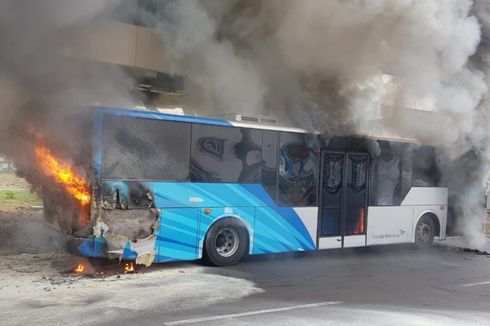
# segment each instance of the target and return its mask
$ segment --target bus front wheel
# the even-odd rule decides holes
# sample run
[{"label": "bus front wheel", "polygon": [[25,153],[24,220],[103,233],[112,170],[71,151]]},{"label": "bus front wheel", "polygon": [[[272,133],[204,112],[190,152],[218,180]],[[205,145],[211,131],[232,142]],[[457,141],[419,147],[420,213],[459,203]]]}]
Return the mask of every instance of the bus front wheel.
[{"label": "bus front wheel", "polygon": [[415,248],[419,249],[423,249],[427,248],[431,246],[433,242],[435,234],[435,226],[433,220],[428,216],[423,216],[418,222],[415,229]]},{"label": "bus front wheel", "polygon": [[204,243],[204,247],[203,258],[206,263],[216,266],[229,266],[238,263],[245,254],[248,247],[248,232],[241,222],[232,218],[225,218],[214,223],[207,233]]}]

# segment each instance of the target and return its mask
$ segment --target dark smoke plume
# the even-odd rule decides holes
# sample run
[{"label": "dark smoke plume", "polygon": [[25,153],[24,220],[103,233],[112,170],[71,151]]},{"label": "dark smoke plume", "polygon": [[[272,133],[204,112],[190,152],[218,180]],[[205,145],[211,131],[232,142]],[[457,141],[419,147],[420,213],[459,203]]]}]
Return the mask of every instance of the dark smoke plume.
[{"label": "dark smoke plume", "polygon": [[[142,1],[148,10],[139,13],[140,21],[158,30],[170,50],[174,70],[188,77],[189,105],[198,107],[210,114],[241,112],[269,114],[283,117],[306,128],[329,132],[373,134],[396,134],[414,138],[424,143],[442,146],[448,154],[449,162],[439,162],[446,172],[443,183],[450,185],[457,211],[461,214],[460,228],[479,242],[485,213],[483,207],[483,181],[487,177],[489,156],[486,127],[489,121],[487,99],[489,81],[487,37],[490,19],[488,1],[452,0],[419,1],[415,0],[345,1],[295,0],[235,1],[190,0],[186,1]],[[429,109],[437,112],[425,114],[406,115],[406,108]],[[433,114],[433,123],[424,122],[424,117]]]},{"label": "dark smoke plume", "polygon": [[0,2],[0,87],[0,152],[14,160],[19,174],[27,179],[33,186],[35,190],[40,191],[43,183],[34,160],[34,146],[41,141],[35,134],[42,133],[43,141],[47,140],[56,147],[58,154],[77,165],[76,158],[83,156],[82,150],[91,142],[86,135],[82,135],[76,113],[85,111],[94,102],[119,104],[130,100],[129,92],[132,87],[132,82],[119,67],[95,66],[82,61],[76,61],[62,53],[71,39],[73,30],[89,25],[102,14],[118,5],[120,1],[96,1],[55,0],[39,1],[31,0],[21,1],[7,0]]}]

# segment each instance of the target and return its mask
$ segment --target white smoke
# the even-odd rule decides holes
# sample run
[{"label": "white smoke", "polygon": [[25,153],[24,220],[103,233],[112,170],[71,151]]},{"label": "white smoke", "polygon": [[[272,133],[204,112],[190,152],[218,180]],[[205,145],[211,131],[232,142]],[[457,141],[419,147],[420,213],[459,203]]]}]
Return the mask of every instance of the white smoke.
[{"label": "white smoke", "polygon": [[[103,102],[109,98],[113,104],[130,100],[130,90],[134,88],[133,82],[120,67],[114,65],[110,67],[71,59],[63,54],[63,49],[72,39],[73,30],[86,27],[120,4],[119,0],[100,1],[96,0],[81,1],[73,0],[47,0],[43,1],[31,0],[20,1],[12,0],[1,0],[0,5],[0,85],[0,153],[7,156],[14,161],[18,174],[26,179],[32,185],[32,189],[44,196],[56,198],[61,203],[63,198],[54,182],[48,183],[35,163],[34,148],[39,140],[30,131],[34,130],[42,133],[52,146],[54,152],[75,166],[82,176],[88,163],[81,164],[82,158],[88,156],[84,151],[90,146],[90,139],[80,131],[84,130],[81,115],[95,101]],[[67,225],[71,226],[70,214],[64,214],[63,218],[70,221]],[[45,233],[38,233],[38,240],[45,240]],[[68,210],[71,203],[66,203]]]},{"label": "white smoke", "polygon": [[0,2],[0,78],[0,113],[2,117],[0,124],[0,148],[3,153],[12,157],[20,167],[26,159],[21,157],[28,149],[21,150],[22,146],[30,146],[28,142],[24,144],[21,136],[29,123],[57,140],[65,143],[76,151],[79,144],[70,144],[73,140],[85,141],[78,135],[71,135],[72,130],[64,130],[71,113],[86,108],[96,101],[103,102],[105,98],[116,102],[129,101],[133,81],[118,67],[99,66],[95,67],[83,62],[78,62],[62,55],[63,49],[72,36],[71,30],[92,24],[93,20],[120,4],[119,0],[98,1],[54,0],[39,1],[31,0],[21,1],[5,0]]},{"label": "white smoke", "polygon": [[173,61],[169,68],[172,73],[177,73],[193,77],[186,80],[187,90],[186,94],[196,110],[211,114],[229,111],[240,112],[260,111],[264,108],[263,97],[265,90],[253,63],[238,55],[235,51],[233,44],[225,39],[221,40],[216,39],[217,29],[216,23],[204,9],[199,1],[192,0],[188,1],[164,1],[154,2],[151,12],[142,13],[142,18],[145,24],[155,28],[159,31]]},{"label": "white smoke", "polygon": [[[489,1],[453,0],[381,0],[373,1],[351,0],[302,0],[228,1],[190,0],[186,1],[169,1],[152,12],[147,12],[147,23],[157,28],[173,54],[173,66],[188,78],[191,104],[214,113],[249,112],[282,115],[305,127],[325,131],[335,131],[373,133],[385,130],[404,133],[423,142],[442,145],[454,163],[446,163],[445,181],[458,190],[453,194],[461,213],[461,229],[475,237],[480,234],[484,215],[482,185],[488,171],[486,162],[490,156],[487,149],[488,108],[486,101],[489,85],[489,53],[486,44],[490,29]],[[421,103],[426,101],[436,108],[437,123],[430,124],[419,114],[412,117],[406,115],[407,103]],[[470,172],[467,159],[475,161]],[[387,83],[387,73],[394,79]],[[396,83],[396,91],[391,90]]]},{"label": "white smoke", "polygon": [[[488,42],[490,34],[490,3],[485,0],[372,0],[238,0],[220,1],[210,0],[160,1],[145,0],[131,3],[142,23],[157,30],[166,44],[170,60],[169,71],[186,76],[186,95],[193,110],[215,114],[243,112],[279,115],[304,127],[325,132],[373,133],[385,130],[398,132],[445,147],[453,163],[447,165],[446,181],[459,191],[454,193],[464,218],[463,229],[479,229],[484,212],[479,195],[490,155],[487,148],[488,100],[490,74]],[[126,99],[133,82],[118,68],[107,71],[89,71],[72,64],[60,65],[59,53],[71,27],[89,24],[101,14],[109,12],[122,1],[27,0],[23,1],[5,0],[0,3],[0,108],[3,118],[0,128],[4,141],[0,142],[0,149],[16,157],[18,151],[8,132],[11,122],[23,115],[38,114],[47,126],[64,126],[59,111],[81,108],[100,98]],[[433,103],[439,118],[435,124],[405,115],[407,103],[425,102]],[[59,133],[58,137],[64,140],[66,133]],[[466,166],[476,161],[469,172]]]}]

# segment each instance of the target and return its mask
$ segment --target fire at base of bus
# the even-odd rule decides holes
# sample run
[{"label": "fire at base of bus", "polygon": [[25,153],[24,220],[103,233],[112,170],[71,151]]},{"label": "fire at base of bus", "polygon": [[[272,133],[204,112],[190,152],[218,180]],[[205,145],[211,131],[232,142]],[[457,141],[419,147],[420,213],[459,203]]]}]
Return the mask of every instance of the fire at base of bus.
[{"label": "fire at base of bus", "polygon": [[[70,160],[63,159],[55,155],[42,141],[35,149],[35,161],[44,185],[42,191],[44,202],[44,214],[46,219],[60,228],[62,232],[70,235],[67,244],[69,251],[89,257],[103,257],[111,259],[130,260],[149,267],[155,259],[155,232],[159,226],[159,210],[153,207],[153,202],[151,193],[145,189],[136,194],[133,192],[131,197],[120,189],[117,184],[109,188],[90,184],[83,171],[89,170],[80,165],[76,165]],[[143,203],[136,209],[127,210],[135,202]],[[43,140],[42,136],[38,135],[39,139]]]}]

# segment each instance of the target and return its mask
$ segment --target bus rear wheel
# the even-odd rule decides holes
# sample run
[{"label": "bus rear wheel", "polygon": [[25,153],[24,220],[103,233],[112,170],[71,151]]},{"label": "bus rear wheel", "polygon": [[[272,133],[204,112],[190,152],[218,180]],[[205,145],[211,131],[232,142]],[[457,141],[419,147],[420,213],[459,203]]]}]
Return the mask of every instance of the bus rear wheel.
[{"label": "bus rear wheel", "polygon": [[433,220],[427,216],[423,216],[418,222],[415,229],[415,248],[419,249],[423,249],[427,248],[431,246],[433,242],[435,234],[435,226]]},{"label": "bus rear wheel", "polygon": [[208,264],[216,266],[229,266],[238,263],[245,254],[248,247],[248,233],[245,227],[238,220],[231,218],[226,218],[215,222],[207,233],[204,243],[204,248],[203,259]]}]

